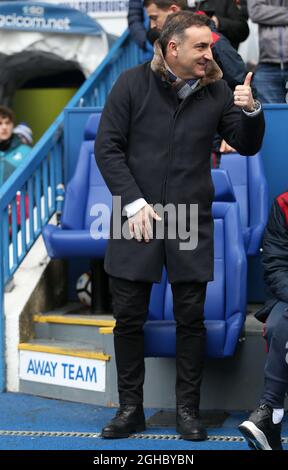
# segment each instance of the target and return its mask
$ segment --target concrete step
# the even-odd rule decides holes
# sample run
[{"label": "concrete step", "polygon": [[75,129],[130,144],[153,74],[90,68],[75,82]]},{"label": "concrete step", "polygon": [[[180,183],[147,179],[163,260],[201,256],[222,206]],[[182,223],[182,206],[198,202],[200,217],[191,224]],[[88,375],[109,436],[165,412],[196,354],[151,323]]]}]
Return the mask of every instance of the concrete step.
[{"label": "concrete step", "polygon": [[[89,403],[107,406],[116,406],[118,401],[116,373],[113,339],[113,316],[100,316],[81,315],[58,311],[35,317],[38,333],[43,337],[19,346],[20,352],[20,391],[30,394],[85,403]],[[201,405],[203,409],[233,410],[253,409],[258,405],[263,385],[263,371],[266,358],[265,345],[262,337],[262,324],[256,321],[253,315],[254,307],[252,307],[247,318],[244,335],[233,357],[224,359],[207,359],[202,386]],[[144,404],[148,407],[175,408],[175,381],[176,377],[175,358],[145,358],[146,374],[144,390]],[[94,377],[91,372],[94,366],[102,386],[97,388],[97,384],[83,379],[87,376],[88,366],[88,378]],[[62,379],[54,380],[53,367],[62,373]],[[30,359],[31,371],[27,374]],[[43,338],[44,332],[48,338]],[[34,373],[37,368],[38,374]]]},{"label": "concrete step", "polygon": [[20,343],[18,347],[19,351],[27,351],[61,355],[84,358],[90,359],[94,359],[106,361],[110,360],[110,355],[105,354],[104,352],[100,350],[96,347],[87,349],[87,345],[85,343],[68,341],[65,342],[63,341],[40,339],[35,339],[25,343]]},{"label": "concrete step", "polygon": [[84,310],[72,304],[62,309],[58,309],[54,311],[37,314],[33,316],[35,336],[37,338],[48,339],[60,341],[72,341],[81,342],[92,346],[96,346],[101,349],[103,348],[103,339],[102,334],[112,333],[115,322],[112,315],[107,314],[99,315],[91,315],[89,310]]}]

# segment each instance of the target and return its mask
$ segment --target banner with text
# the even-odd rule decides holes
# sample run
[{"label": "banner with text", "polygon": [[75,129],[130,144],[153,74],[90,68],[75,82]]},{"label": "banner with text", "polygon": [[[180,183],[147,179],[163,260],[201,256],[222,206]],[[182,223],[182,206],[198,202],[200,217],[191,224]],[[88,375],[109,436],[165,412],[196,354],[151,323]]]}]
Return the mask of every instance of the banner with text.
[{"label": "banner with text", "polygon": [[11,2],[0,2],[0,29],[24,31],[34,31],[50,33],[72,34],[91,35],[100,35],[103,31],[101,26],[92,18],[85,13],[67,6],[37,2],[24,2],[15,1]]},{"label": "banner with text", "polygon": [[30,381],[81,389],[96,391],[105,393],[106,361],[77,357],[30,351],[20,351],[20,379]]}]

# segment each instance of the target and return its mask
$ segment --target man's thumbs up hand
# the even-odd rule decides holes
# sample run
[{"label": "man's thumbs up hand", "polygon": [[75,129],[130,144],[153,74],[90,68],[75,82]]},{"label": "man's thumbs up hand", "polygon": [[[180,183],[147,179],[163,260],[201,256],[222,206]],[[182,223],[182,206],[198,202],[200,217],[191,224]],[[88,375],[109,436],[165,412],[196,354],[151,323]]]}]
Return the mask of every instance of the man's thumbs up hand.
[{"label": "man's thumbs up hand", "polygon": [[247,74],[244,82],[244,86],[248,86],[251,87],[251,83],[253,74],[254,73],[250,72],[248,73]]},{"label": "man's thumbs up hand", "polygon": [[237,85],[234,92],[234,104],[248,112],[250,112],[254,111],[254,101],[251,88],[252,72],[249,72],[246,76],[245,80],[243,85]]}]

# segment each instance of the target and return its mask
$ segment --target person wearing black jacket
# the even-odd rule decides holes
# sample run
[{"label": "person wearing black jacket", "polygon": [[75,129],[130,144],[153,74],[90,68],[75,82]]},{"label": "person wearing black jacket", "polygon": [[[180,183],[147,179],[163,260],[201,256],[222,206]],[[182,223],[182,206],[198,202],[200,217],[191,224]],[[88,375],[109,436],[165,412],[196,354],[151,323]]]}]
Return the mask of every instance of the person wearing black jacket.
[{"label": "person wearing black jacket", "polygon": [[284,414],[284,404],[285,396],[288,391],[288,191],[276,197],[274,201],[271,210],[263,241],[263,257],[264,277],[269,296],[263,308],[258,311],[255,316],[260,322],[266,322],[265,335],[268,341],[269,349],[264,372],[264,389],[259,407],[254,411],[248,419],[238,427],[250,445],[259,450],[282,450],[281,437],[281,424]]},{"label": "person wearing black jacket", "polygon": [[235,49],[238,49],[239,43],[245,41],[249,34],[249,27],[247,22],[244,16],[241,11],[237,6],[235,0],[208,0],[206,3],[204,0],[203,5],[205,9],[205,4],[207,4],[207,8],[209,8],[214,11],[212,18],[216,25],[217,30],[225,36],[231,43]]},{"label": "person wearing black jacket", "polygon": [[[210,165],[210,156],[213,139],[216,130],[243,155],[253,155],[260,149],[265,128],[263,111],[253,98],[250,85],[252,73],[248,74],[243,84],[237,86],[233,95],[225,81],[221,79],[222,73],[213,59],[211,50],[212,40],[207,17],[182,11],[169,16],[157,42],[152,62],[130,69],[121,74],[107,99],[101,118],[95,144],[95,157],[100,171],[113,197],[113,211],[110,235],[105,256],[105,269],[109,276],[115,320],[114,340],[120,408],[115,417],[102,431],[102,438],[128,437],[132,432],[145,430],[145,420],[143,408],[144,356],[144,338],[143,327],[147,317],[152,283],[161,281],[164,264],[172,287],[176,332],[176,378],[177,430],[185,440],[204,440],[208,436],[199,418],[200,388],[204,366],[205,346],[204,306],[207,282],[213,278],[213,222],[211,210],[214,193]],[[177,230],[170,230],[184,226],[185,235]],[[187,229],[194,240],[187,240]],[[198,211],[191,214],[191,204]],[[124,233],[119,228],[126,228]]]},{"label": "person wearing black jacket", "polygon": [[144,23],[144,11],[143,4],[142,0],[129,0],[128,9],[128,24],[131,36],[138,45],[142,50],[147,50],[147,30]]},{"label": "person wearing black jacket", "polygon": [[239,0],[237,1],[238,7],[240,10],[245,19],[248,20],[249,18],[249,16],[247,4],[247,0]]},{"label": "person wearing black jacket", "polygon": [[[235,49],[238,49],[239,43],[244,41],[249,36],[249,26],[240,8],[237,7],[234,0],[209,0],[189,2],[186,0],[180,0],[179,5],[182,9],[187,9],[189,8],[188,4],[191,5],[195,4],[194,10],[198,9],[211,14],[213,20],[216,26],[217,31],[224,35],[230,42]],[[147,35],[151,34],[148,27],[145,27],[145,22],[143,4],[143,0],[129,0],[128,9],[128,24],[131,35],[140,48],[144,50],[147,50]],[[165,1],[162,1],[162,6],[166,8]]]}]

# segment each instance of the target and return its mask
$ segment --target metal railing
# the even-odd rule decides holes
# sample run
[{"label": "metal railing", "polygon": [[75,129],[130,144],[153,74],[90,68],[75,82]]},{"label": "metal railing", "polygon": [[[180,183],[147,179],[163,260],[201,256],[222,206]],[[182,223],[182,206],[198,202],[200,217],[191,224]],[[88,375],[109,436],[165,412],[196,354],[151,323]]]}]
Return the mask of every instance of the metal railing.
[{"label": "metal railing", "polygon": [[[55,212],[56,208],[56,196],[57,186],[63,182],[64,142],[63,138],[64,116],[64,110],[49,128],[31,151],[25,161],[0,188],[0,215],[1,219],[0,240],[0,255],[1,259],[0,274],[0,391],[5,391],[5,331],[4,308],[4,287],[11,278],[41,233],[44,226]],[[84,83],[68,104],[69,107],[103,106],[107,95],[118,76],[122,71],[140,63],[140,53],[138,47],[130,38],[127,30],[114,44],[107,56],[94,72]]]}]

